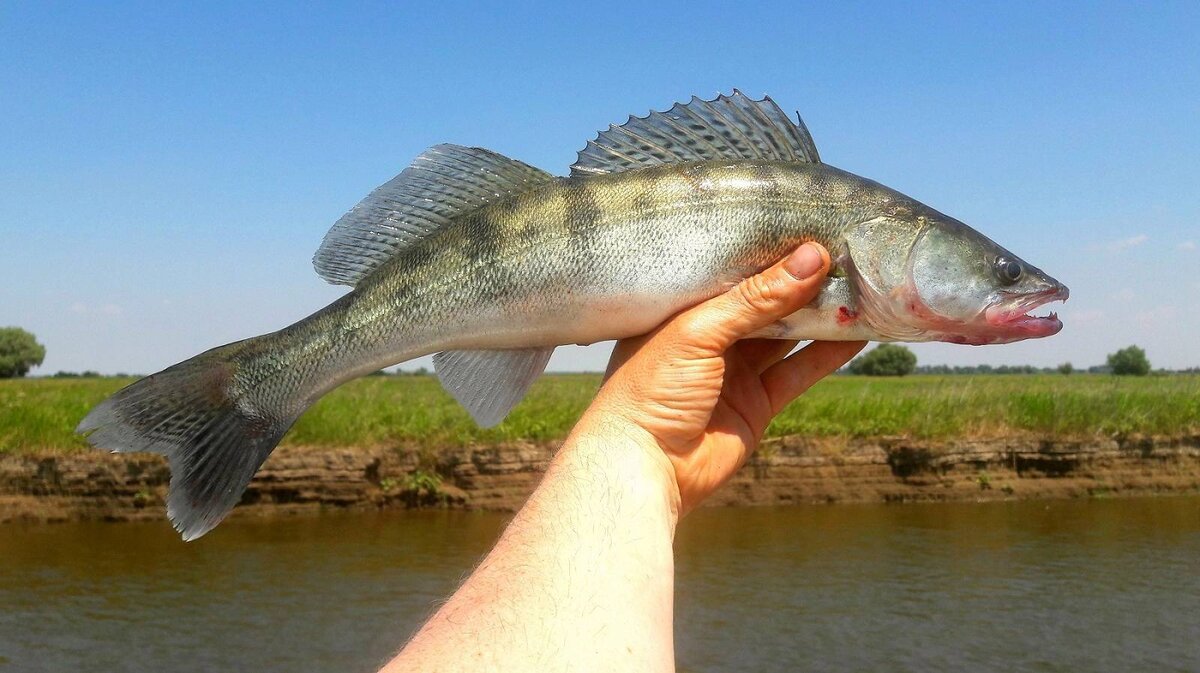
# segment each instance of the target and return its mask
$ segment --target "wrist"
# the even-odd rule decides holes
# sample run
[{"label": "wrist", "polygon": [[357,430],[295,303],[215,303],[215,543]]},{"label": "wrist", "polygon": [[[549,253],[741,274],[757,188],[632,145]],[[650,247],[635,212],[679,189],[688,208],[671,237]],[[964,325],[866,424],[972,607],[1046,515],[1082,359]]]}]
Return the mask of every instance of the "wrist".
[{"label": "wrist", "polygon": [[653,437],[640,428],[607,418],[602,425],[590,423],[585,417],[566,440],[552,462],[550,469],[581,468],[594,476],[599,470],[607,474],[612,483],[619,484],[623,492],[652,506],[662,506],[673,534],[681,511],[680,493],[673,464]]}]

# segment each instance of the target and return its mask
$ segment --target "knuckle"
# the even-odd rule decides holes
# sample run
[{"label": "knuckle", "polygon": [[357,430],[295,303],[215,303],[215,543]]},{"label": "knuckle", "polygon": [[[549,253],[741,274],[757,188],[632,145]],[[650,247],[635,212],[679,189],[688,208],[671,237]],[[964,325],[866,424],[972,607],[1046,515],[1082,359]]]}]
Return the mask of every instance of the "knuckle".
[{"label": "knuckle", "polygon": [[779,299],[778,291],[765,275],[759,274],[745,279],[736,286],[736,294],[743,303],[756,310],[761,310],[773,306]]},{"label": "knuckle", "polygon": [[683,336],[692,337],[703,334],[710,330],[712,321],[703,314],[693,311],[682,315],[672,326],[676,336]]}]

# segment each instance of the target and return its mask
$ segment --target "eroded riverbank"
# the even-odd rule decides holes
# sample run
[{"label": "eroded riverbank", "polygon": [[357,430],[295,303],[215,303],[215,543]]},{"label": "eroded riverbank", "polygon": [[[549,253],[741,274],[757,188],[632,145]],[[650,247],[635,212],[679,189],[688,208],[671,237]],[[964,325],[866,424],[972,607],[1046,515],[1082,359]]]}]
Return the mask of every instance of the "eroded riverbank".
[{"label": "eroded riverbank", "polygon": [[[939,501],[969,501],[1200,492],[1200,435],[1173,437],[1132,437],[1050,440],[1025,437],[934,442],[897,438],[813,440],[797,437],[769,440],[737,477],[711,500],[713,505],[774,505],[800,503]],[[312,512],[327,508],[399,508],[423,506],[508,510],[518,507],[537,482],[557,443],[516,443],[497,446],[472,446],[431,451],[414,448],[325,448],[286,446],[278,448],[252,482],[234,516]],[[160,518],[170,473],[159,456],[48,452],[0,456],[0,522],[25,521],[123,520]]]}]

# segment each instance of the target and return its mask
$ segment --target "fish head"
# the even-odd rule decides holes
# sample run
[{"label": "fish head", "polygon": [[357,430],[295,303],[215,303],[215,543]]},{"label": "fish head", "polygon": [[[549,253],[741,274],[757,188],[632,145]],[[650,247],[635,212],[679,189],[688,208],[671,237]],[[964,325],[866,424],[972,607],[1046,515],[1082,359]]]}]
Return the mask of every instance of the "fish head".
[{"label": "fish head", "polygon": [[851,240],[849,265],[856,271],[862,312],[876,332],[900,341],[938,341],[975,345],[1007,343],[1057,334],[1063,325],[1054,312],[1038,317],[1029,313],[1049,302],[1068,299],[1069,288],[965,224],[933,211],[899,218],[886,218],[870,223]]}]

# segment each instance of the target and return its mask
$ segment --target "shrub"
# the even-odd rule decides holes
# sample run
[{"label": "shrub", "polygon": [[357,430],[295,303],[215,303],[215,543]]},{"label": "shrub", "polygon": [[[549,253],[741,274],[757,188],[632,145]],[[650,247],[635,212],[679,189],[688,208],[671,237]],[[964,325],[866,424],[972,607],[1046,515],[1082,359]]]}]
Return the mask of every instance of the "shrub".
[{"label": "shrub", "polygon": [[870,376],[903,376],[911,373],[916,369],[917,357],[906,347],[894,344],[884,343],[867,353],[853,360],[849,367],[851,373]]},{"label": "shrub", "polygon": [[1136,346],[1129,346],[1109,355],[1106,360],[1114,375],[1127,375],[1144,376],[1150,373],[1151,365],[1143,349]]},{"label": "shrub", "polygon": [[34,335],[18,327],[0,328],[0,378],[23,377],[33,367],[41,365],[45,356],[45,348],[38,343]]}]

